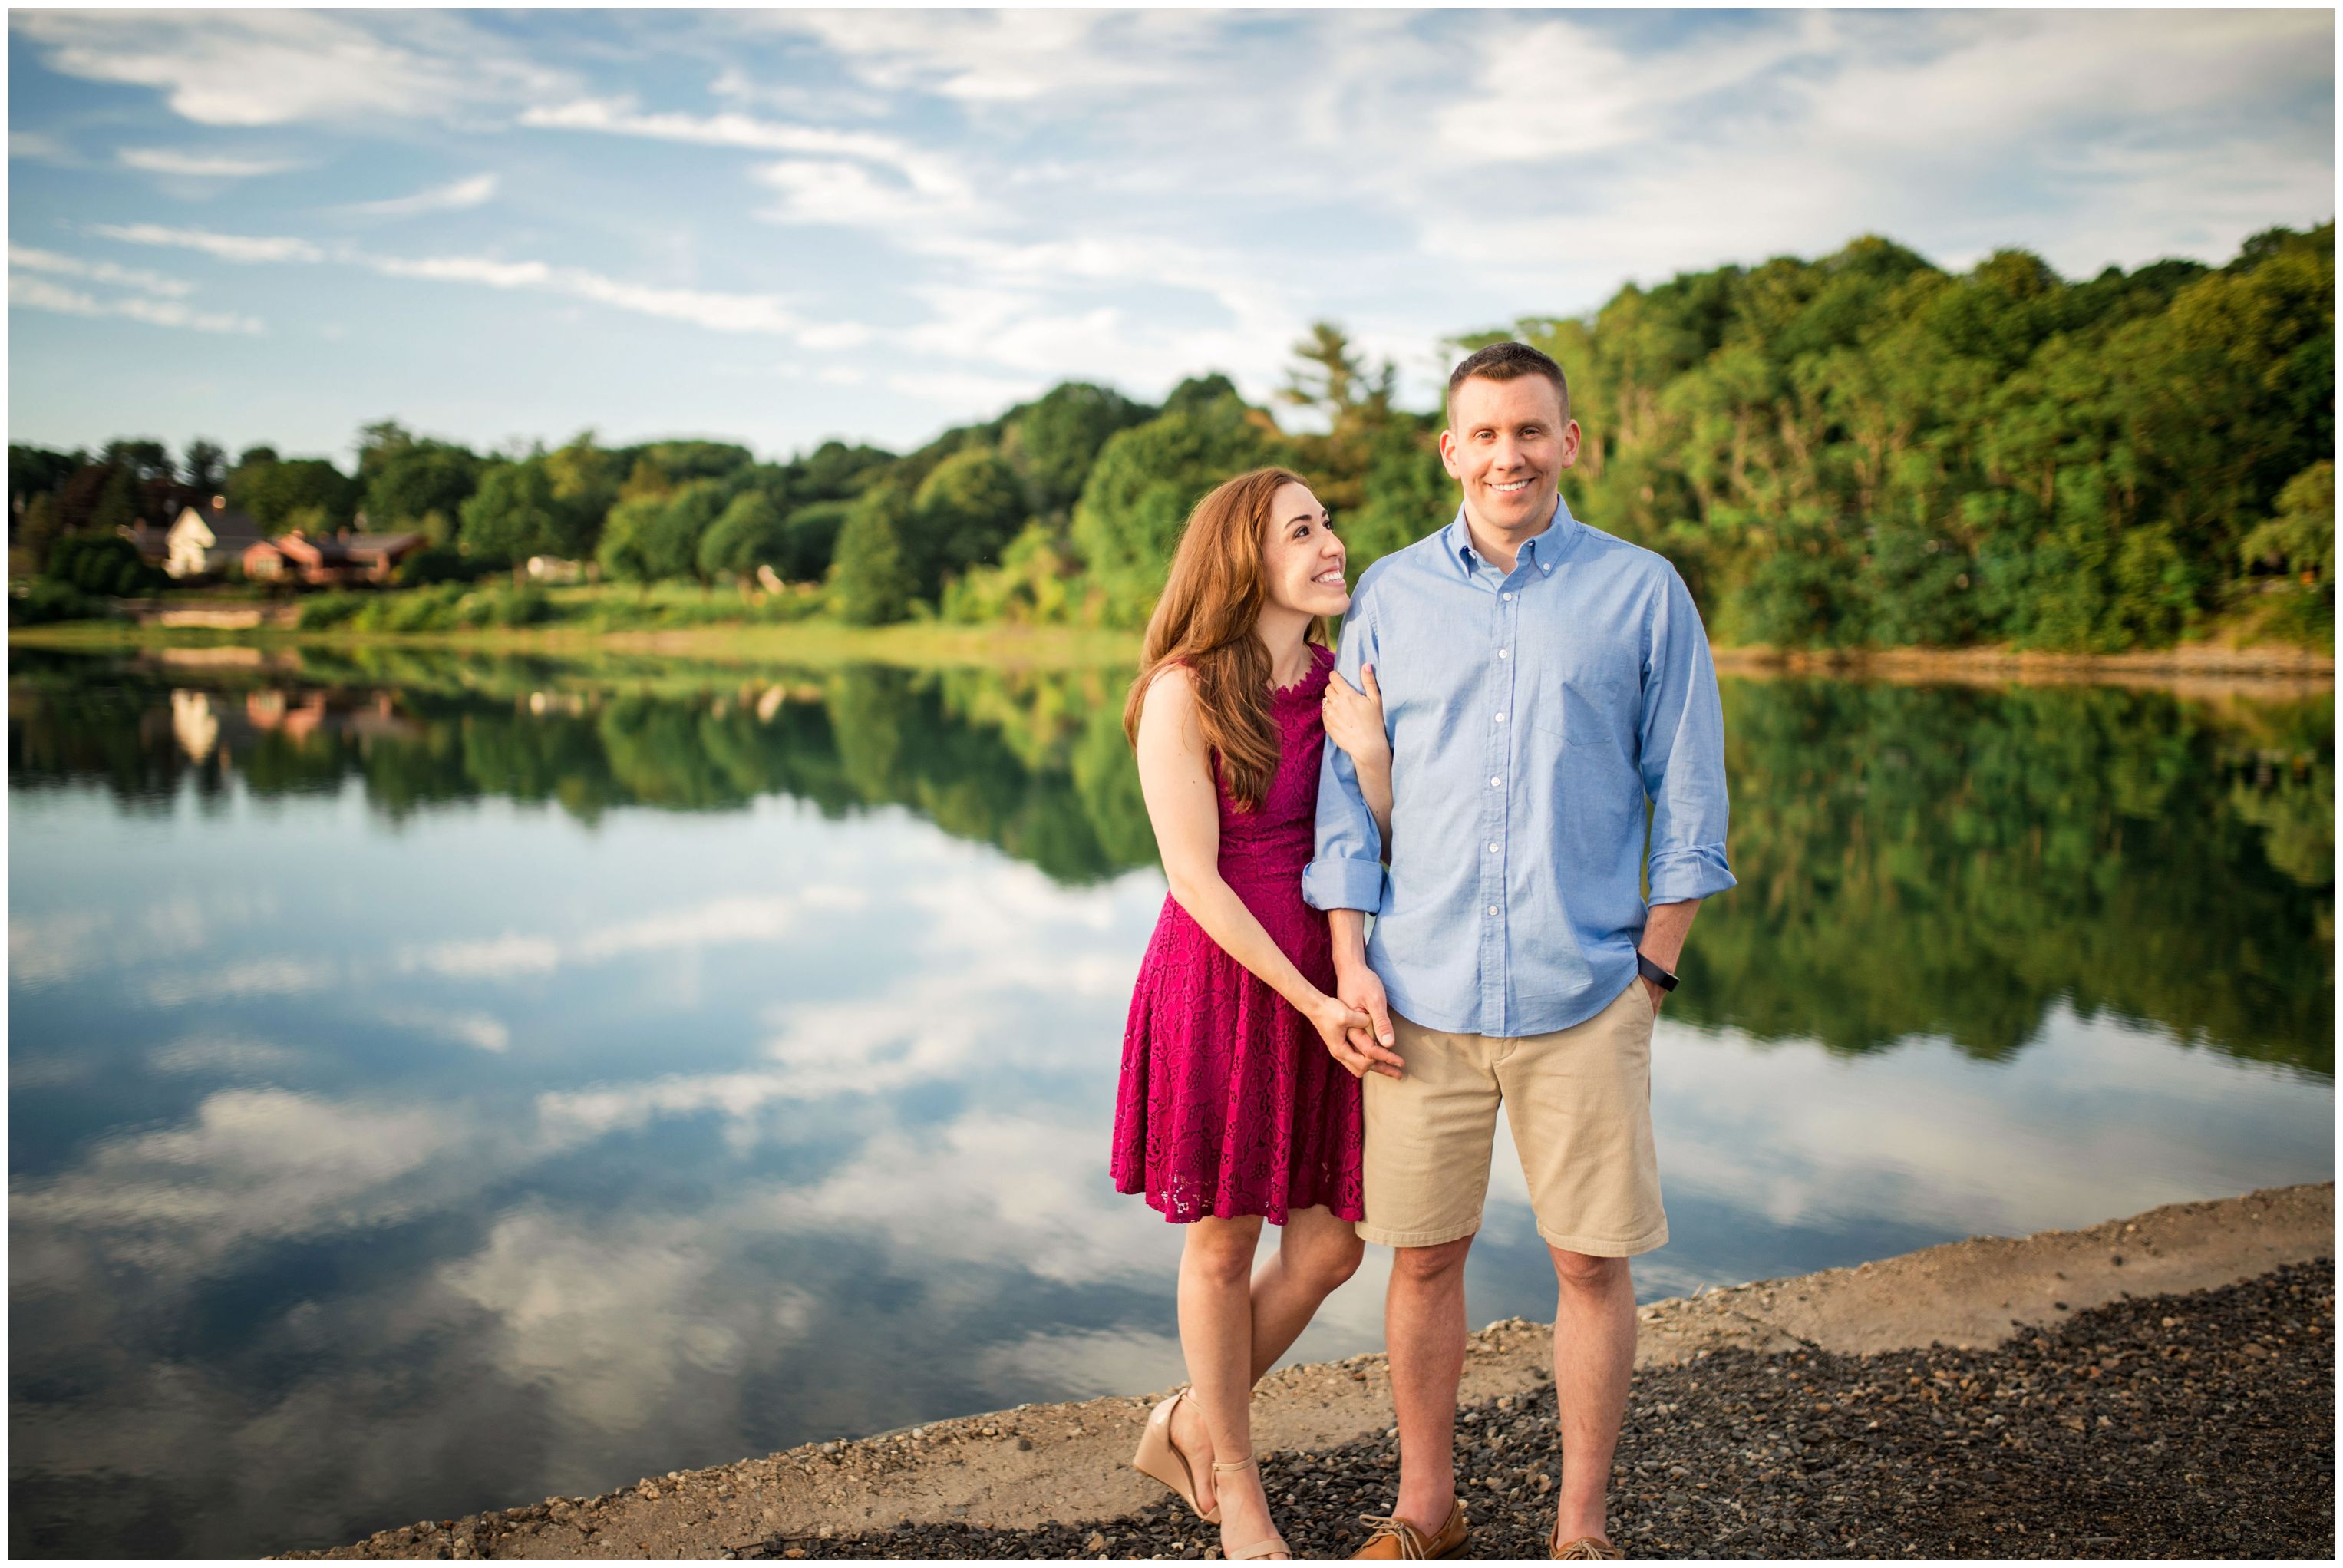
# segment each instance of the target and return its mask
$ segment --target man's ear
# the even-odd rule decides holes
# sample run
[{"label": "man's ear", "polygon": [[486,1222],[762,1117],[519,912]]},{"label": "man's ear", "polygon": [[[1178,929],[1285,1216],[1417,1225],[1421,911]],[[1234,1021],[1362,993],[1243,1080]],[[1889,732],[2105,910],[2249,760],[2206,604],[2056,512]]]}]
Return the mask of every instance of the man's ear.
[{"label": "man's ear", "polygon": [[1566,424],[1561,438],[1562,454],[1559,466],[1564,469],[1573,467],[1581,447],[1583,433],[1577,421],[1573,417]]},{"label": "man's ear", "polygon": [[1454,457],[1455,438],[1452,428],[1443,428],[1438,437],[1438,448],[1445,470],[1449,476],[1461,480],[1462,475]]}]

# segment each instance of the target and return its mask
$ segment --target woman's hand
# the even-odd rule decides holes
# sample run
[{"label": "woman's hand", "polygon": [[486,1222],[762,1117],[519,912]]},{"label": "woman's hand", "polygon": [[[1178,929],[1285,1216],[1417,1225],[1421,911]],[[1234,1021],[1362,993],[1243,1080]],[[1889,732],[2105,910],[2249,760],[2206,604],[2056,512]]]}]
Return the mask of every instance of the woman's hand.
[{"label": "woman's hand", "polygon": [[1349,754],[1357,766],[1380,770],[1388,767],[1390,757],[1389,739],[1383,724],[1383,701],[1373,665],[1363,666],[1363,692],[1353,688],[1339,673],[1330,673],[1322,707],[1324,727],[1329,739]]},{"label": "woman's hand", "polygon": [[1352,1008],[1334,997],[1322,995],[1307,1014],[1332,1058],[1354,1077],[1362,1077],[1373,1063],[1351,1042],[1351,1031],[1355,1029],[1363,1032],[1371,1030],[1373,1021],[1367,1014]]}]

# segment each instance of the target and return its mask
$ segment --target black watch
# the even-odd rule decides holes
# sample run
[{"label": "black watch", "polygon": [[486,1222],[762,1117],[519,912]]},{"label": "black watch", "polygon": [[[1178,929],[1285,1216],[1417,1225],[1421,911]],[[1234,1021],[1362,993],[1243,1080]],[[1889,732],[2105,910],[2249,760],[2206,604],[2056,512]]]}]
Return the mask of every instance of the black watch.
[{"label": "black watch", "polygon": [[1651,980],[1664,991],[1673,991],[1678,986],[1679,977],[1660,966],[1638,950],[1636,953],[1638,971],[1642,978]]}]

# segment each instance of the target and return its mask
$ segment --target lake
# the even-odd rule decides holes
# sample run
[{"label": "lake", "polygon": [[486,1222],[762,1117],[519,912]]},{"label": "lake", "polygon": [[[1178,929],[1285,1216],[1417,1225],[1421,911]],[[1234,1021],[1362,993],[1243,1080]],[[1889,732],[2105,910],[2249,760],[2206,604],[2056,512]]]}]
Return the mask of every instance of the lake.
[{"label": "lake", "polygon": [[[1105,1168],[1124,1007],[1165,890],[1118,719],[1126,669],[1038,674],[543,660],[377,649],[70,655],[16,649],[10,668],[11,1551],[30,1554],[236,1555],[345,1543],[370,1531],[983,1409],[1174,1384],[1177,1230],[1111,1188]],[[2157,690],[1726,679],[1735,889],[1703,911],[1655,1039],[1653,1091],[1672,1241],[1634,1266],[1644,1299],[1867,1260],[1976,1233],[2015,1234],[2333,1174],[2332,694],[2185,699]],[[1554,1286],[1502,1126],[1487,1221],[1467,1276],[1472,1322],[1552,1315]],[[1295,1349],[1305,1361],[1378,1349],[1387,1252],[1376,1248]]]}]

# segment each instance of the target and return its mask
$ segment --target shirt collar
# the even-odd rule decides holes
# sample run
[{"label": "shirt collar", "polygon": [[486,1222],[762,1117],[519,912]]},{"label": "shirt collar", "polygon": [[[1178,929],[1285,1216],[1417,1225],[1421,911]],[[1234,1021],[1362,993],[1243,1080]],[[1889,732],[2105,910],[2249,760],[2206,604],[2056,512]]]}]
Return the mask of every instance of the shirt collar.
[{"label": "shirt collar", "polygon": [[[1554,514],[1547,528],[1524,542],[1516,557],[1516,568],[1532,562],[1540,567],[1542,574],[1549,573],[1566,553],[1581,526],[1571,513],[1565,501],[1557,494]],[[1483,558],[1473,548],[1462,503],[1441,536],[1448,556],[1464,576],[1471,577]]]}]

